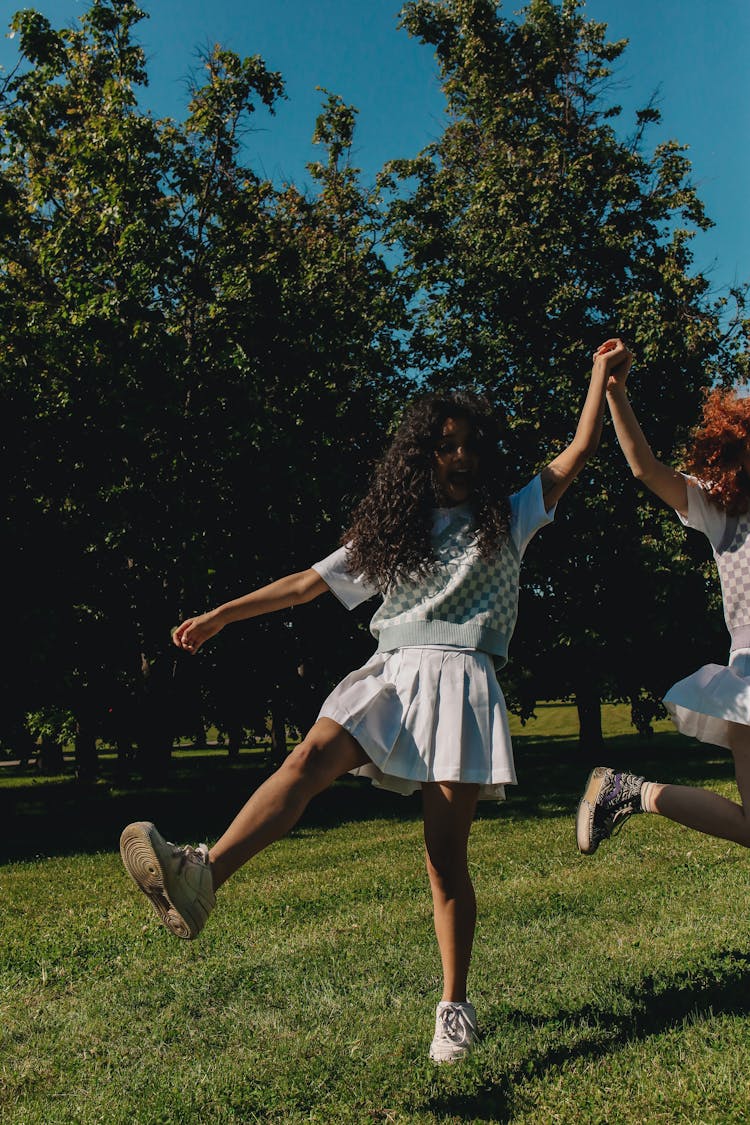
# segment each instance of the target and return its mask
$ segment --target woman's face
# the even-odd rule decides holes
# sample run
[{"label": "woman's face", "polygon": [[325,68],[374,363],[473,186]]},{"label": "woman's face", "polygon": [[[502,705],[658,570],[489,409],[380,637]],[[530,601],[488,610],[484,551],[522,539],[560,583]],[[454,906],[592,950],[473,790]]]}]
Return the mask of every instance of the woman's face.
[{"label": "woman's face", "polygon": [[439,505],[449,507],[466,502],[472,494],[479,468],[479,460],[470,423],[466,418],[446,418],[442,428],[442,434],[434,450],[435,472],[439,495]]}]

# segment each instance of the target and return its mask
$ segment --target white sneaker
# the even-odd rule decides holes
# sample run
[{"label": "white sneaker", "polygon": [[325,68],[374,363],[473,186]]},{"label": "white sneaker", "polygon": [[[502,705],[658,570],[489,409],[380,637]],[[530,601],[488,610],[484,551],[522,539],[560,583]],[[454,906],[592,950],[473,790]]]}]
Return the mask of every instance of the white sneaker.
[{"label": "white sneaker", "polygon": [[185,939],[194,939],[202,930],[215,903],[213,881],[208,858],[208,849],[204,843],[197,848],[176,846],[163,838],[151,822],[135,822],[125,827],[120,840],[120,853],[127,871],[138,886],[149,898],[161,922],[176,936]]},{"label": "white sneaker", "polygon": [[448,1002],[442,1001],[437,1006],[436,1015],[435,1034],[430,1047],[429,1056],[433,1062],[452,1062],[464,1057],[470,1052],[478,1036],[476,1011],[473,1005],[467,1001],[463,1002]]}]

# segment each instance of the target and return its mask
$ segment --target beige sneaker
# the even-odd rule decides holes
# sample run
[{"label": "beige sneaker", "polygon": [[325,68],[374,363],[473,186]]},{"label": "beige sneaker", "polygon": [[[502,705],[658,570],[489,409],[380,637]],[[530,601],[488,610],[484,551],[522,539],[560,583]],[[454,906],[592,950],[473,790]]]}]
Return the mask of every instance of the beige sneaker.
[{"label": "beige sneaker", "polygon": [[135,822],[125,827],[120,840],[120,853],[127,871],[138,886],[149,898],[161,922],[176,936],[185,939],[194,939],[201,932],[215,903],[212,876],[208,858],[208,849],[204,843],[197,848],[176,846],[163,838],[151,822]]},{"label": "beige sneaker", "polygon": [[476,1011],[473,1005],[467,1001],[463,1002],[448,1002],[442,1001],[437,1005],[435,1031],[428,1055],[433,1062],[454,1062],[466,1056],[471,1050],[478,1036]]}]

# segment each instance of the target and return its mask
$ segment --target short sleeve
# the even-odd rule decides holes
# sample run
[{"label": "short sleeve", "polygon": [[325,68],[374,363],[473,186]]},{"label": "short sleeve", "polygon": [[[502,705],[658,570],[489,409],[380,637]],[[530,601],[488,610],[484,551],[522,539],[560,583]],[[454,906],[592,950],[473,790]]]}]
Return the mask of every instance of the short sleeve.
[{"label": "short sleeve", "polygon": [[676,513],[683,525],[703,532],[708,538],[714,550],[718,550],[723,539],[726,529],[727,516],[725,511],[710,500],[707,491],[697,479],[685,475],[687,487],[688,505],[687,517]]},{"label": "short sleeve", "polygon": [[510,496],[511,516],[510,533],[521,557],[531,538],[543,526],[554,521],[555,507],[548,512],[545,507],[541,478],[538,474],[523,488]]},{"label": "short sleeve", "polygon": [[378,593],[377,588],[368,583],[362,575],[354,575],[348,568],[348,548],[343,546],[324,559],[311,565],[313,570],[318,573],[332,592],[350,611]]}]

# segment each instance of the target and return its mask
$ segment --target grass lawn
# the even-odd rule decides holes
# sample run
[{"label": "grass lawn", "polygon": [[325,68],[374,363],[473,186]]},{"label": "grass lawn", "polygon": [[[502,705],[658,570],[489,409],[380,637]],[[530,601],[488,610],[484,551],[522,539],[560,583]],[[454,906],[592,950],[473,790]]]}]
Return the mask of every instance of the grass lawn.
[{"label": "grass lawn", "polygon": [[[517,735],[518,786],[504,805],[483,804],[472,835],[471,859],[480,906],[471,988],[485,1038],[473,1056],[457,1066],[437,1068],[425,1058],[441,979],[422,858],[419,800],[393,797],[351,780],[341,783],[314,804],[296,831],[243,869],[222,893],[217,910],[198,942],[178,942],[161,928],[121,868],[116,849],[120,828],[131,818],[151,818],[173,839],[197,841],[216,834],[259,778],[258,755],[247,753],[231,766],[223,757],[187,753],[178,759],[168,790],[118,790],[103,784],[82,795],[71,780],[0,777],[4,862],[0,869],[0,1115],[3,1125],[283,1123],[581,1123],[587,1125],[741,1123],[750,1117],[750,857],[738,847],[691,833],[656,817],[640,817],[590,859],[577,855],[572,816],[589,767],[575,752],[572,708],[548,706]],[[624,709],[607,708],[608,758],[657,778],[704,785],[733,796],[732,770],[727,756],[673,734],[666,723],[648,745],[631,733]]]}]

